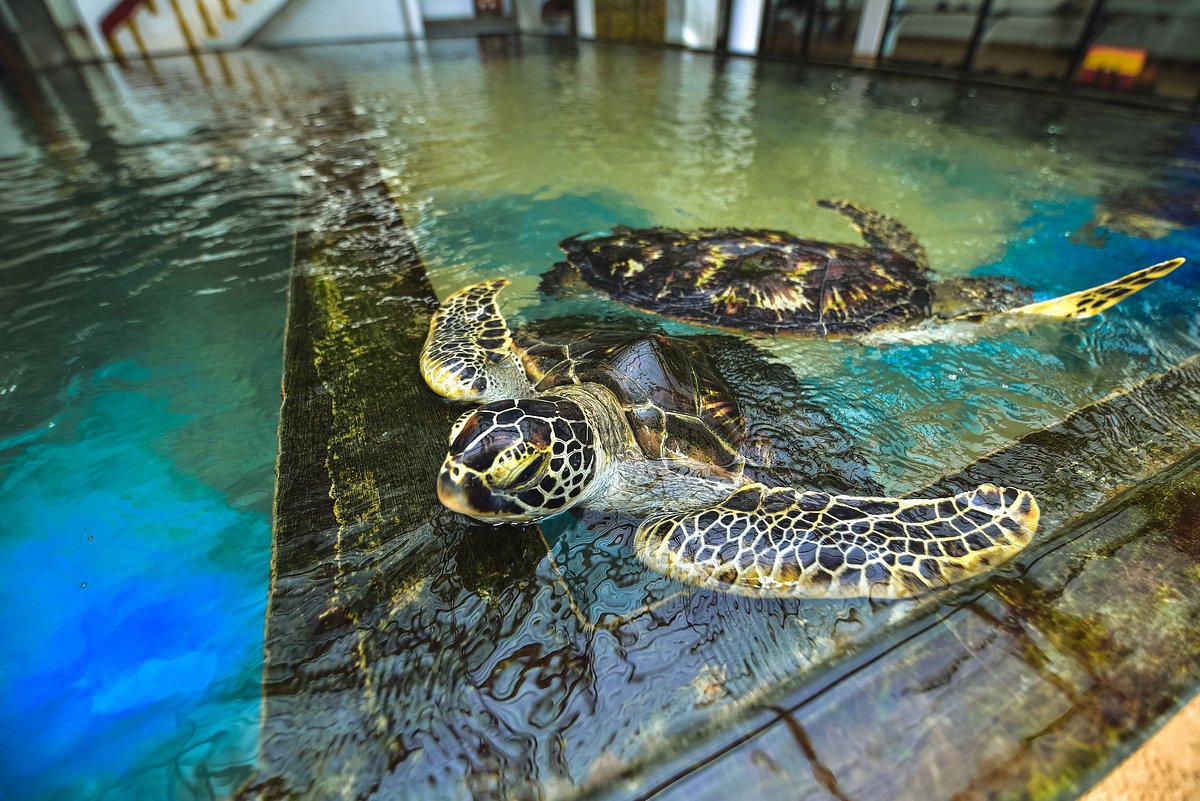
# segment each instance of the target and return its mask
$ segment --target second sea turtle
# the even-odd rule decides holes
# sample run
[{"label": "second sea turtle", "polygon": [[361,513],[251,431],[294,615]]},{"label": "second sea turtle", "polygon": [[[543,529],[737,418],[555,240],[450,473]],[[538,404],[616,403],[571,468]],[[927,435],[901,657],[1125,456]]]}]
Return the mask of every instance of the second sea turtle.
[{"label": "second sea turtle", "polygon": [[929,328],[948,322],[978,322],[1000,314],[1076,318],[1093,316],[1171,272],[1185,261],[1179,257],[1136,271],[1108,283],[1041,302],[1033,302],[1031,289],[1011,280],[992,276],[937,279],[930,273],[926,251],[909,230],[895,219],[846,200],[821,200],[818,205],[843,213],[859,232],[867,245],[833,243],[800,238],[783,231],[752,229],[617,228],[603,235],[576,235],[559,243],[567,256],[543,278],[542,289],[559,293],[574,277],[630,307],[684,321],[722,328],[818,337],[841,337]]}]

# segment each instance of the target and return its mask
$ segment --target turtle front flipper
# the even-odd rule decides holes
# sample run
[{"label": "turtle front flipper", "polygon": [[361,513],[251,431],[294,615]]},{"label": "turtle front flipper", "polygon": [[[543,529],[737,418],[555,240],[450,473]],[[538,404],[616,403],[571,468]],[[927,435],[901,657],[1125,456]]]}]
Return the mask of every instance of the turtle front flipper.
[{"label": "turtle front flipper", "polygon": [[652,515],[643,522],[636,535],[636,553],[646,565],[686,583],[747,595],[835,598],[856,597],[901,598],[933,589],[976,575],[1009,558],[1028,544],[1037,526],[1040,511],[1030,492],[986,484],[951,497],[932,499],[906,499],[845,496],[749,483],[715,506],[687,512]]},{"label": "turtle front flipper", "polygon": [[923,270],[928,270],[928,258],[924,248],[909,229],[895,219],[863,206],[846,200],[821,199],[816,202],[819,207],[830,209],[838,212],[848,219],[864,240],[873,247],[894,251],[907,258]]},{"label": "turtle front flipper", "polygon": [[531,392],[527,376],[514,349],[510,332],[497,304],[497,295],[509,283],[507,279],[495,279],[470,286],[448,297],[433,315],[429,332],[420,357],[420,368],[425,381],[433,391],[449,399],[480,402],[529,396]]},{"label": "turtle front flipper", "polygon": [[1108,283],[1055,298],[1022,306],[1009,310],[1009,314],[1036,315],[1063,318],[1087,318],[1099,313],[1141,290],[1168,274],[1184,263],[1185,258],[1176,258],[1138,270]]}]

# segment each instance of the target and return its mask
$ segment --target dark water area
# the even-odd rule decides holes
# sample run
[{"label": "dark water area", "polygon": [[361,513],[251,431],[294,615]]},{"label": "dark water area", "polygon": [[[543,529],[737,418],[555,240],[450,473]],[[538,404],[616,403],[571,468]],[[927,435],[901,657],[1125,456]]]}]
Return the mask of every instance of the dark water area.
[{"label": "dark water area", "polygon": [[[1195,495],[1188,461],[1125,503],[1109,498],[1184,459],[1195,444],[1186,407],[1156,406],[1158,396],[1192,397],[1189,362],[1200,350],[1199,283],[1192,263],[1093,322],[1011,328],[964,341],[882,346],[728,335],[656,320],[593,298],[545,299],[536,288],[564,236],[621,225],[769,226],[835,241],[855,241],[840,219],[813,206],[820,197],[848,197],[897,215],[919,235],[942,275],[1011,275],[1047,299],[1195,249],[1196,130],[1189,119],[980,87],[663,51],[497,39],[236,54],[54,76],[6,99],[0,178],[0,444],[7,571],[18,579],[1,591],[4,750],[0,778],[22,798],[403,797],[437,798],[716,797],[753,783],[767,797],[880,794],[886,797],[1070,797],[1197,687],[1190,642],[1200,591],[1188,520]],[[513,325],[569,316],[705,337],[771,437],[793,436],[814,480],[903,494],[971,470],[1042,488],[1047,521],[1028,555],[948,595],[901,603],[756,599],[691,589],[644,568],[630,553],[635,520],[619,515],[560,516],[539,527],[485,527],[441,509],[432,487],[451,421],[462,411],[424,389],[415,358],[437,300],[470,282],[509,276]],[[1119,408],[1103,406],[1067,439],[1036,432],[1165,372],[1182,377]],[[997,460],[996,449],[1029,435],[1040,445]],[[1069,724],[1042,737],[1045,710],[1061,710]],[[990,750],[965,760],[974,737]]]}]

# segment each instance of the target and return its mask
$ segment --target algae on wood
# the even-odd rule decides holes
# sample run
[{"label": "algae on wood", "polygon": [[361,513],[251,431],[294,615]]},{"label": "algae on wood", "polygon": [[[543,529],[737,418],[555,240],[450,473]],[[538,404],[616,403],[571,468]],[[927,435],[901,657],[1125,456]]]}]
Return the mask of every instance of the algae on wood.
[{"label": "algae on wood", "polygon": [[[444,455],[444,436],[456,412],[426,390],[415,365],[436,301],[418,255],[365,143],[343,130],[344,138],[313,147],[291,281],[277,485],[270,603],[266,631],[263,724],[257,773],[241,794],[245,797],[366,797],[410,747],[391,727],[390,687],[380,643],[396,635],[391,623],[429,589],[427,582],[453,571],[460,543],[471,534],[457,526],[448,531],[430,479]],[[458,568],[475,578],[492,570],[508,575],[528,558],[521,549],[541,544],[531,535],[489,552],[477,542]],[[431,696],[422,701],[433,712],[442,700]]]}]

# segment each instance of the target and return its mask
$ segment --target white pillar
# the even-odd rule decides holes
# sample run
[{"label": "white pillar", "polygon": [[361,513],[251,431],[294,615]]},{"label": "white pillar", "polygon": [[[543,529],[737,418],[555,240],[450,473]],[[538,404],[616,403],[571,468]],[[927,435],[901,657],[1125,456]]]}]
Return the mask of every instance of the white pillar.
[{"label": "white pillar", "polygon": [[712,0],[668,0],[665,39],[666,44],[682,45],[690,49],[703,50],[714,50],[716,44],[720,5]]},{"label": "white pillar", "polygon": [[586,39],[596,39],[596,31],[595,4],[594,0],[575,0],[575,15],[576,33],[579,38]]},{"label": "white pillar", "polygon": [[712,50],[716,47],[717,31],[719,23],[718,14],[721,5],[708,0],[686,0],[684,7],[684,15],[682,35],[682,44],[693,49]]},{"label": "white pillar", "polygon": [[857,63],[874,64],[878,59],[882,42],[886,28],[891,4],[890,0],[865,0],[861,15],[853,52],[853,60]]},{"label": "white pillar", "polygon": [[733,4],[728,39],[728,48],[730,52],[748,55],[757,54],[762,22],[765,0],[733,0]]},{"label": "white pillar", "polygon": [[407,25],[408,35],[413,38],[423,38],[425,34],[423,15],[423,11],[421,7],[420,0],[402,0],[402,12]]}]

